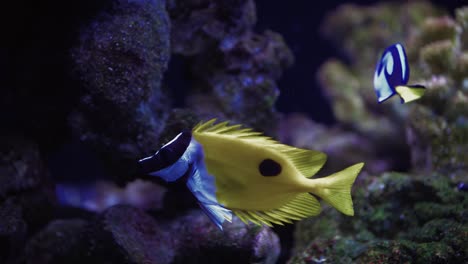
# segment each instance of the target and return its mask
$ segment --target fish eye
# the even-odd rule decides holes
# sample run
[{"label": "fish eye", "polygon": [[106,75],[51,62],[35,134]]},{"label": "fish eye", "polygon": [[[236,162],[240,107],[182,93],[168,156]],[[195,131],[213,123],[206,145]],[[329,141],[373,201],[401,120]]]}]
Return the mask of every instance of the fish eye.
[{"label": "fish eye", "polygon": [[281,165],[277,162],[271,159],[264,159],[259,165],[259,171],[261,175],[266,177],[275,176],[279,175],[281,173],[282,169]]}]

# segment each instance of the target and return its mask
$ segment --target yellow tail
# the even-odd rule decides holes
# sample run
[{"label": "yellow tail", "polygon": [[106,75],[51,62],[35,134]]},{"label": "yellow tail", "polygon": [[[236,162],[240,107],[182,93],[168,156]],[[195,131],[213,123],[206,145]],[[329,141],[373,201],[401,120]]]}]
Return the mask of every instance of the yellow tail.
[{"label": "yellow tail", "polygon": [[364,164],[365,163],[358,163],[343,170],[326,177],[317,179],[310,180],[313,185],[313,193],[319,196],[326,202],[335,208],[339,211],[346,215],[353,216],[354,214],[353,204],[351,196],[351,188],[358,174],[361,170]]},{"label": "yellow tail", "polygon": [[402,102],[403,103],[407,103],[418,99],[423,96],[426,90],[424,86],[420,85],[414,85],[410,86],[396,86],[395,91],[400,95]]}]

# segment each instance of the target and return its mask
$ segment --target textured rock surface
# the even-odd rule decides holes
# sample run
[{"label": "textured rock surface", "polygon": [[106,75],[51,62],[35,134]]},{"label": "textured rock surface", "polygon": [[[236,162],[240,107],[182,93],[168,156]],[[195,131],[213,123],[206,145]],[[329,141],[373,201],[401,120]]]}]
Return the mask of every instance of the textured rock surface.
[{"label": "textured rock surface", "polygon": [[42,191],[28,192],[10,196],[6,199],[0,202],[0,242],[4,250],[0,251],[0,261],[4,262],[13,261],[19,257],[23,247],[29,237],[42,228],[53,218],[53,199],[47,194]]},{"label": "textured rock surface", "polygon": [[163,74],[166,69],[170,54],[170,44],[169,19],[165,9],[164,1],[132,1],[118,0],[113,2],[112,7],[102,12],[82,30],[79,42],[72,50],[72,55],[77,77],[82,83],[80,104],[71,116],[69,120],[74,132],[83,142],[92,145],[111,166],[107,166],[115,173],[124,171],[130,174],[137,159],[152,152],[158,144],[158,139],[163,127],[167,111],[168,103],[160,87]]},{"label": "textured rock surface", "polygon": [[175,258],[174,263],[216,263],[220,262],[233,263],[275,263],[280,253],[280,247],[278,237],[267,227],[260,227],[252,225],[246,225],[237,218],[234,218],[232,223],[227,223],[223,226],[224,232],[220,231],[201,210],[190,212],[176,220],[171,226],[170,233],[179,235],[178,242],[179,253]]},{"label": "textured rock surface", "polygon": [[233,223],[225,226],[224,232],[220,231],[201,210],[189,211],[172,221],[165,219],[160,220],[138,209],[124,205],[111,207],[93,220],[88,221],[77,219],[57,220],[51,223],[32,238],[24,249],[23,258],[24,263],[62,263],[67,260],[77,264],[86,261],[104,263],[218,263],[222,261],[228,263],[243,263],[250,262],[270,264],[275,263],[279,253],[279,241],[276,235],[267,227],[246,226],[239,219],[235,219]]},{"label": "textured rock surface", "polygon": [[201,53],[217,45],[224,46],[232,46],[238,41],[238,37],[244,34],[252,29],[256,21],[256,13],[254,1],[250,0],[234,0],[230,1],[212,0],[204,0],[200,1],[196,0],[167,0],[167,6],[171,19],[173,30],[171,37],[172,48],[175,53],[179,53],[185,55],[193,55]]},{"label": "textured rock surface", "polygon": [[114,256],[122,255],[122,258],[117,263],[170,263],[175,254],[175,235],[169,233],[152,217],[140,210],[126,206],[116,206],[104,211],[96,224],[91,230],[97,234],[93,239],[98,244],[94,254],[97,256],[104,256],[109,253]]},{"label": "textured rock surface", "polygon": [[190,76],[193,80],[189,91],[184,99],[187,109],[196,114],[200,120],[216,117],[222,119],[227,119],[247,125],[270,134],[274,134],[276,124],[279,119],[274,107],[279,92],[276,82],[284,70],[292,64],[293,60],[292,53],[280,35],[268,30],[262,33],[257,33],[253,30],[256,19],[254,2],[250,0],[221,1],[217,0],[191,1],[179,1],[173,0],[168,2],[168,11],[172,20],[172,49],[174,53],[183,55],[190,70]]},{"label": "textured rock surface", "polygon": [[292,64],[293,57],[291,52],[280,35],[269,30],[261,34],[249,32],[237,37],[236,42],[232,46],[218,48],[214,54],[213,51],[202,53],[194,59],[193,68],[193,74],[197,80],[196,85],[187,100],[191,109],[200,116],[205,118],[218,117],[242,123],[254,128],[271,134],[274,130],[279,116],[273,107],[279,94],[276,81],[280,77],[283,70]]},{"label": "textured rock surface", "polygon": [[9,135],[1,138],[0,149],[0,243],[3,249],[0,252],[0,262],[11,261],[18,255],[28,236],[46,224],[51,218],[52,211],[51,184],[48,174],[37,147],[35,144],[18,136]]},{"label": "textured rock surface", "polygon": [[80,219],[71,219],[69,220],[57,220],[50,222],[48,226],[31,238],[22,253],[21,260],[22,263],[35,263],[39,264],[54,263],[81,263],[89,257],[89,246],[85,238],[87,236],[86,232],[87,222]]},{"label": "textured rock surface", "polygon": [[40,187],[46,187],[48,180],[47,170],[45,167],[36,144],[19,136],[15,136],[5,134],[0,140],[0,199],[5,198],[9,194],[13,194],[29,190]]}]

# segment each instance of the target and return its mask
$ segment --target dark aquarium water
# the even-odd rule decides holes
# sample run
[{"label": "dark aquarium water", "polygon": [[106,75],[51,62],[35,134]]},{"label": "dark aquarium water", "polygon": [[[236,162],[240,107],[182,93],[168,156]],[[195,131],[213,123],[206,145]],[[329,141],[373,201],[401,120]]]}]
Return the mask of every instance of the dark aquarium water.
[{"label": "dark aquarium water", "polygon": [[[468,4],[464,1],[338,1],[198,0],[50,0],[42,1],[6,1],[0,7],[0,264],[88,263],[139,264],[196,263],[468,263]],[[414,100],[403,104],[399,98]],[[204,123],[216,117],[216,123]]]}]

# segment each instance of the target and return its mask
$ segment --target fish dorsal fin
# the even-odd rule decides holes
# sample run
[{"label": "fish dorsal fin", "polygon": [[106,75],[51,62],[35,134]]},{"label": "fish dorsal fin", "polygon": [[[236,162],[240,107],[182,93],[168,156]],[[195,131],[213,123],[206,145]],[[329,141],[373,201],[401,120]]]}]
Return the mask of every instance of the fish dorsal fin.
[{"label": "fish dorsal fin", "polygon": [[291,161],[296,168],[306,177],[310,177],[316,174],[319,169],[325,164],[327,156],[323,153],[318,151],[295,148],[281,143],[269,137],[263,135],[263,133],[254,131],[250,128],[244,128],[240,125],[228,125],[228,121],[216,124],[215,125],[216,119],[212,119],[204,123],[200,122],[193,130],[194,133],[211,133],[232,136],[240,139],[252,141],[258,144],[273,148],[285,155],[287,159]]},{"label": "fish dorsal fin", "polygon": [[216,119],[212,119],[206,122],[201,122],[193,128],[193,133],[208,133],[224,135],[230,136],[247,139],[248,138],[253,139],[257,139],[272,140],[262,134],[264,133],[254,131],[250,128],[242,128],[242,125],[238,124],[234,125],[228,125],[229,122],[227,121],[220,123],[214,125]]},{"label": "fish dorsal fin", "polygon": [[283,223],[292,223],[293,220],[300,220],[308,217],[317,215],[320,213],[321,209],[319,201],[313,196],[307,193],[303,193],[298,195],[290,201],[284,205],[276,209],[269,210],[265,211],[256,211],[238,210],[236,209],[232,210],[244,223],[248,223],[248,221],[258,225],[263,225],[272,226],[272,224],[276,224],[283,225]]}]

